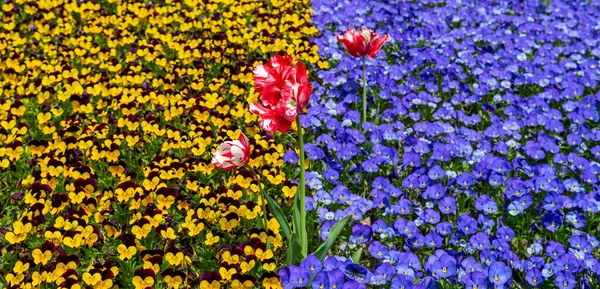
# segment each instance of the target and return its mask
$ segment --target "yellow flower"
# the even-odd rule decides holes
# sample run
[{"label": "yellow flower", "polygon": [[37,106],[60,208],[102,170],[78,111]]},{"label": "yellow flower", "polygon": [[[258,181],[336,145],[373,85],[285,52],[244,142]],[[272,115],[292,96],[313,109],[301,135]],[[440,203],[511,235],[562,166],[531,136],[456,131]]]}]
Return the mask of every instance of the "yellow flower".
[{"label": "yellow flower", "polygon": [[219,236],[213,236],[212,232],[208,232],[206,236],[206,239],[205,244],[208,246],[210,246],[218,242],[219,242],[220,238]]},{"label": "yellow flower", "polygon": [[86,272],[83,274],[83,278],[84,282],[91,286],[93,286],[100,282],[102,279],[102,277],[100,273],[94,273],[93,275],[88,272]]},{"label": "yellow flower", "polygon": [[180,264],[183,260],[184,259],[184,255],[183,252],[178,252],[175,254],[171,252],[169,252],[165,255],[165,259],[173,266],[176,266]]},{"label": "yellow flower", "polygon": [[136,289],[143,289],[147,287],[152,287],[153,284],[154,286],[155,279],[149,276],[143,279],[139,276],[134,276],[132,280],[133,283]]},{"label": "yellow flower", "polygon": [[200,284],[200,289],[221,289],[221,285],[218,281],[214,280],[210,282],[206,280],[203,280]]},{"label": "yellow flower", "polygon": [[34,262],[36,265],[39,264],[45,265],[52,257],[52,252],[48,250],[43,252],[39,249],[36,248],[32,253],[32,257],[34,258]]},{"label": "yellow flower", "polygon": [[29,268],[29,263],[25,263],[25,264],[21,261],[20,260],[16,262],[13,268],[13,272],[17,274],[20,274],[26,272]]},{"label": "yellow flower", "polygon": [[117,247],[117,251],[118,251],[120,255],[119,258],[122,260],[128,260],[132,258],[137,252],[137,251],[136,247],[132,246],[128,247],[123,244],[119,244]]}]

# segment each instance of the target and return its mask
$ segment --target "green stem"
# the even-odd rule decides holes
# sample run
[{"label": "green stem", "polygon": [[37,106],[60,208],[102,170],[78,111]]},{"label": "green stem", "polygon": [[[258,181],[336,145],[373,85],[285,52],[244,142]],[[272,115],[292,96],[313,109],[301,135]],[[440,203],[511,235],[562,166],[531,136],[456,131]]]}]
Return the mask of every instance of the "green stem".
[{"label": "green stem", "polygon": [[366,70],[366,63],[365,56],[362,57],[363,75],[363,119],[363,123],[367,121],[367,111],[366,92],[367,87]]},{"label": "green stem", "polygon": [[305,164],[304,145],[302,128],[299,115],[298,114],[296,118],[298,138],[299,154],[300,176],[299,183],[296,194],[296,198],[295,203],[298,202],[297,204],[294,204],[294,209],[298,211],[299,219],[294,224],[298,226],[294,228],[294,230],[298,236],[301,246],[301,255],[306,258],[308,250],[308,243],[306,227],[306,218],[305,195]]}]

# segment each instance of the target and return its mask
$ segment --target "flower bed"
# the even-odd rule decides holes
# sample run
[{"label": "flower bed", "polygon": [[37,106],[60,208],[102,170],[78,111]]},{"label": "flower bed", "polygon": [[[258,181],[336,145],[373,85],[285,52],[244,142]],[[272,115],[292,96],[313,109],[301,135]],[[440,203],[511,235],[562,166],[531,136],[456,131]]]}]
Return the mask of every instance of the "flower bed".
[{"label": "flower bed", "polygon": [[[0,34],[0,147],[1,184],[0,217],[0,288],[221,288],[245,288],[278,283],[276,268],[280,267],[281,236],[275,219],[269,219],[270,234],[258,226],[264,212],[257,201],[258,183],[248,171],[220,172],[211,164],[211,157],[219,142],[238,137],[240,129],[252,133],[252,167],[263,174],[275,197],[282,202],[290,198],[288,181],[282,166],[283,145],[258,129],[256,116],[248,112],[249,102],[255,100],[252,69],[274,53],[282,50],[309,63],[318,61],[317,47],[308,40],[318,31],[310,23],[311,12],[305,1],[212,1],[100,1],[3,1]],[[267,237],[273,246],[272,251],[266,248]]]},{"label": "flower bed", "polygon": [[598,229],[600,152],[598,71],[598,3],[591,1],[306,1],[149,1],[10,1],[2,1],[0,76],[0,288],[380,288],[597,288],[598,284]]},{"label": "flower bed", "polygon": [[[600,13],[597,2],[581,1],[553,1],[547,8],[537,1],[327,1],[313,1],[314,19],[321,36],[315,38],[321,57],[330,60],[330,68],[315,72],[321,80],[316,86],[307,115],[301,120],[308,133],[307,153],[312,162],[307,182],[315,194],[307,202],[322,241],[336,221],[349,215],[354,222],[346,227],[329,257],[322,263],[309,256],[299,267],[291,266],[279,271],[285,288],[303,287],[310,275],[313,288],[500,288],[596,288],[598,272],[598,179],[600,150],[598,124],[598,27],[595,20]],[[360,59],[351,57],[335,36],[362,25],[393,37],[374,60],[366,57],[368,122],[361,122],[362,71]],[[294,153],[286,153],[287,161],[295,163]]]}]

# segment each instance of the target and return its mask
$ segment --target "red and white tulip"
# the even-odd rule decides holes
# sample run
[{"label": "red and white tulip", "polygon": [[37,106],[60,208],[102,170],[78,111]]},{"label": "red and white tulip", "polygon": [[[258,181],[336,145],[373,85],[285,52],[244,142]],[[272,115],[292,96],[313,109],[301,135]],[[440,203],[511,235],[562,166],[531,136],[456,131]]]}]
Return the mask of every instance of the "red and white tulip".
[{"label": "red and white tulip", "polygon": [[275,54],[266,64],[257,66],[254,71],[254,76],[255,90],[260,94],[260,102],[250,103],[250,112],[257,114],[261,117],[260,125],[266,132],[273,133],[276,131],[287,132],[296,117],[303,109],[307,105],[312,89],[312,85],[308,80],[308,76],[306,68],[302,63],[293,60],[291,56]]},{"label": "red and white tulip", "polygon": [[342,35],[337,35],[337,39],[345,46],[351,56],[359,58],[357,57],[369,56],[370,58],[374,58],[380,49],[387,41],[391,40],[388,34],[380,36],[374,31],[364,27],[362,30],[358,31],[354,29],[349,29]]},{"label": "red and white tulip", "polygon": [[242,132],[237,140],[227,141],[219,145],[216,152],[213,155],[212,164],[219,168],[226,170],[231,170],[244,165],[249,162],[251,153],[249,140]]}]

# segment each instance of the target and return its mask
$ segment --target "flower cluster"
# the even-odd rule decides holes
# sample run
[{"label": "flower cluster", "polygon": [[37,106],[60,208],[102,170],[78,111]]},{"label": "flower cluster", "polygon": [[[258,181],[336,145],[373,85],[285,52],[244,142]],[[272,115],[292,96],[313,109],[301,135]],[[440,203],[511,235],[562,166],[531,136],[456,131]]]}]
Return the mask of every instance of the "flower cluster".
[{"label": "flower cluster", "polygon": [[[301,267],[287,267],[279,271],[284,287],[353,288],[384,285],[388,288],[432,288],[436,284],[448,288],[511,288],[516,285],[543,288],[594,288],[598,286],[598,213],[600,206],[598,175],[600,168],[600,133],[598,129],[600,93],[597,84],[600,74],[596,19],[600,14],[597,4],[584,1],[476,1],[323,1],[313,1],[314,19],[321,34],[315,39],[321,55],[329,60],[330,66],[321,66],[307,113],[301,120],[309,138],[305,151],[311,162],[306,182],[312,191],[306,202],[310,218],[319,225],[315,238],[326,239],[336,221],[350,215],[354,223],[345,230],[323,264],[314,264],[313,259],[307,258]],[[336,36],[361,27],[376,29],[379,34],[389,34],[393,40],[383,46],[375,59],[366,59],[369,122],[360,122],[361,67]],[[283,155],[286,162],[297,163],[296,152],[288,151]]]},{"label": "flower cluster", "polygon": [[[36,1],[1,1],[0,34],[0,270],[0,288],[244,288],[277,286],[276,268],[281,266],[282,235],[277,221],[264,210],[257,194],[261,185],[253,174],[246,169],[219,171],[218,166],[229,168],[244,162],[261,174],[276,200],[284,203],[294,195],[283,164],[284,146],[260,129],[257,116],[248,112],[249,103],[257,101],[258,94],[253,88],[253,69],[270,55],[283,51],[307,63],[319,62],[317,46],[308,39],[318,32],[310,23],[311,11],[307,0],[283,1],[188,0],[184,1]],[[230,139],[238,139],[221,147],[222,155],[212,164],[211,159],[219,144]],[[252,137],[238,140],[240,129]],[[262,217],[267,217],[267,226],[260,226]]]}]

